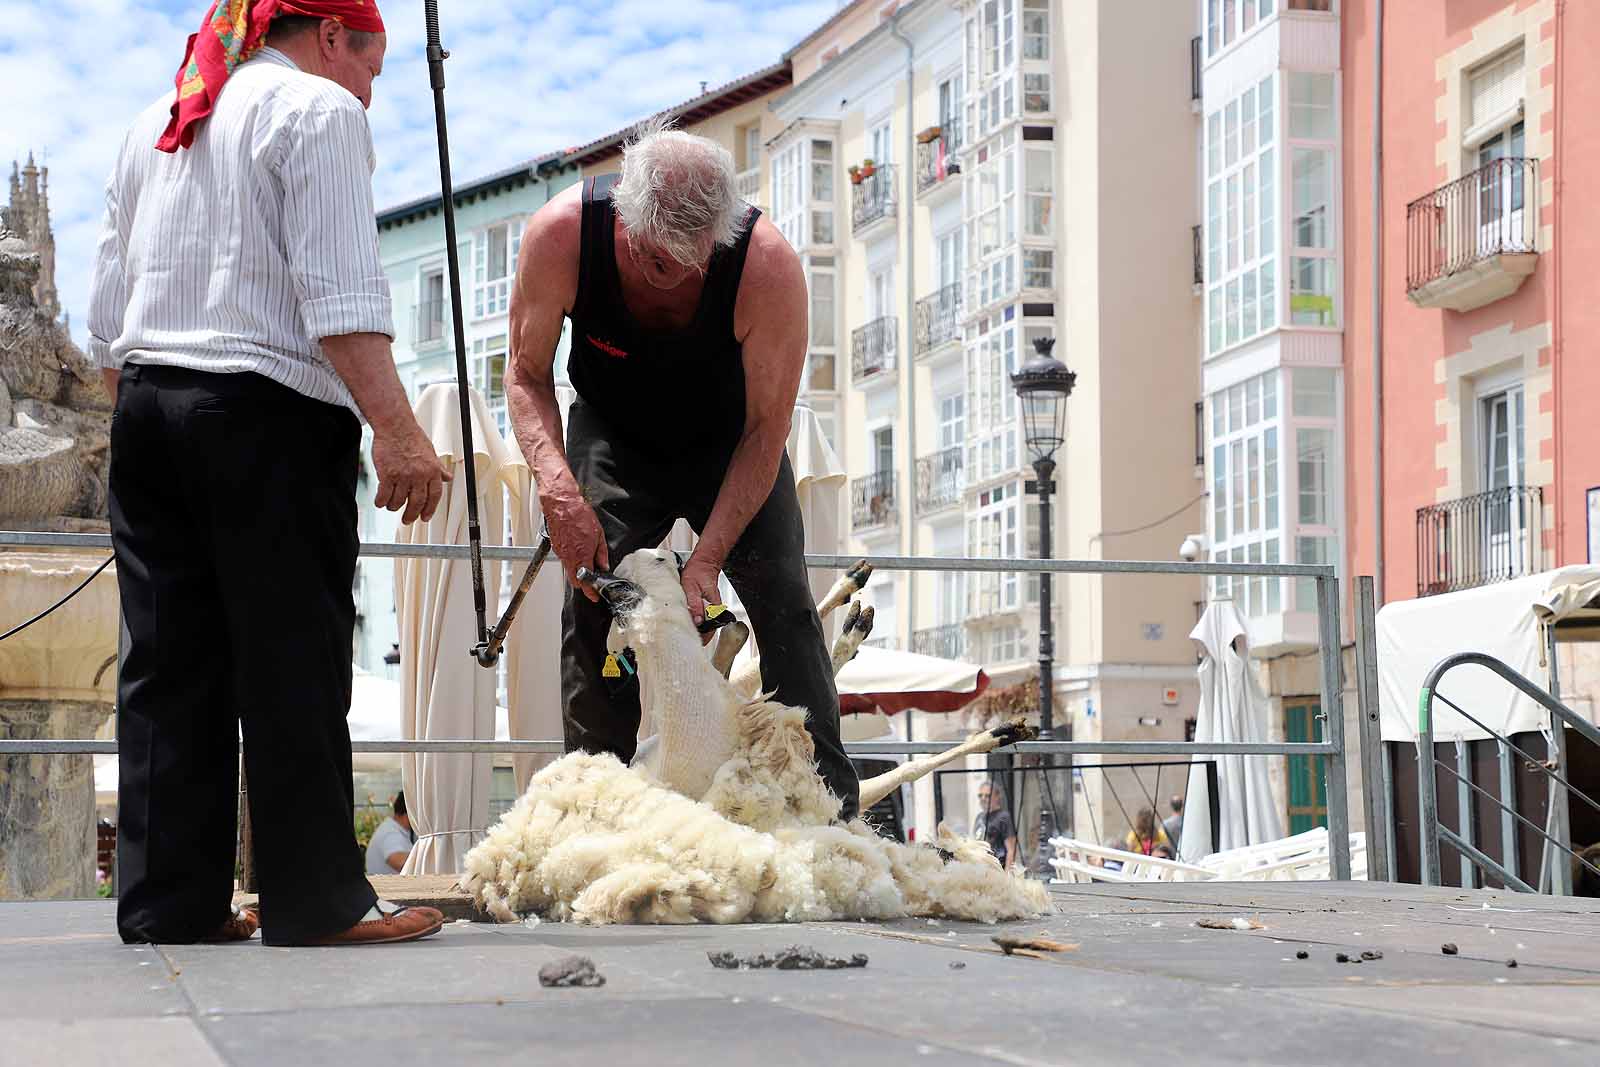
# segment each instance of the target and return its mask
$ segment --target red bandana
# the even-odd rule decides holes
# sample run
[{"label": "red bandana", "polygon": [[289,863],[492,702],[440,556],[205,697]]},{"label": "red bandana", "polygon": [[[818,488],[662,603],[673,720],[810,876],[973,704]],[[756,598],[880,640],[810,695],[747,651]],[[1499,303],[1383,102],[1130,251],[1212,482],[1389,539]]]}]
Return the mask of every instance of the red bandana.
[{"label": "red bandana", "polygon": [[333,19],[353,31],[379,33],[386,31],[374,0],[215,0],[207,13],[200,32],[189,37],[185,59],[176,76],[177,97],[172,107],[172,119],[155,147],[168,153],[191,145],[197,124],[210,113],[226,79],[239,64],[252,57],[262,46],[272,19],[284,14]]}]

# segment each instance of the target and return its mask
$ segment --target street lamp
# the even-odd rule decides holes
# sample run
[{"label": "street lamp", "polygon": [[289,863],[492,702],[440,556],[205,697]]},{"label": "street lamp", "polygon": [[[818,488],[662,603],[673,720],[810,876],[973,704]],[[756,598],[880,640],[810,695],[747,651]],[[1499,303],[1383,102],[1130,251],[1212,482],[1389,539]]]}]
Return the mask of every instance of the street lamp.
[{"label": "street lamp", "polygon": [[[1051,354],[1055,341],[1054,337],[1038,337],[1033,342],[1036,354],[1010,377],[1021,402],[1026,444],[1036,476],[1024,489],[1039,496],[1040,559],[1050,559],[1053,554],[1050,496],[1054,488],[1055,453],[1064,442],[1067,400],[1075,384],[1076,375]],[[1052,575],[1046,571],[1039,575],[1040,634],[1039,639],[1040,739],[1053,739],[1053,646]],[[1040,852],[1043,856],[1049,836],[1055,832],[1053,791],[1044,789],[1041,798]],[[1041,757],[1041,782],[1047,783],[1044,770],[1048,757]],[[1069,791],[1068,812],[1072,808]]]}]

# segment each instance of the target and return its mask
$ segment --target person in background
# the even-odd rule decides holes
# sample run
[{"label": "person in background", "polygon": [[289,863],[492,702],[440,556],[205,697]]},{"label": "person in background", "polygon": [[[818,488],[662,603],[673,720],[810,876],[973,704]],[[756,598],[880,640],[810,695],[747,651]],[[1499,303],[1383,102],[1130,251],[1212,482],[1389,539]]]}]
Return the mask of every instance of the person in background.
[{"label": "person in background", "polygon": [[1018,844],[1014,824],[1010,813],[1006,809],[1003,789],[986,780],[978,788],[979,813],[974,820],[973,837],[985,839],[1001,866],[1008,869],[1018,860]]},{"label": "person in background", "polygon": [[1170,851],[1171,843],[1164,828],[1158,827],[1154,809],[1145,808],[1140,810],[1135,820],[1135,827],[1128,832],[1123,841],[1123,847],[1126,851],[1140,853],[1144,855],[1153,855],[1157,846],[1166,846]]},{"label": "person in background", "polygon": [[404,792],[396,793],[392,806],[392,814],[377,827],[370,840],[366,853],[366,874],[371,875],[388,875],[400,872],[415,841],[415,835],[408,817]]},{"label": "person in background", "polygon": [[1169,841],[1175,842],[1180,839],[1182,830],[1184,803],[1183,796],[1174,794],[1169,801],[1173,813],[1163,821],[1163,828]]}]

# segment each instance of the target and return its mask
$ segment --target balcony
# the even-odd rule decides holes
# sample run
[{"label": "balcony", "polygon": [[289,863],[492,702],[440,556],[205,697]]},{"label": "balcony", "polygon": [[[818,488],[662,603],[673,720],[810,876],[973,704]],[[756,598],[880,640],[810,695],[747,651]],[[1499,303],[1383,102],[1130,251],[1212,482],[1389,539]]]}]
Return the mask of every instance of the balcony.
[{"label": "balcony", "polygon": [[753,167],[736,175],[736,194],[747,203],[754,205],[759,205],[760,181],[760,167]]},{"label": "balcony", "polygon": [[412,335],[412,348],[419,351],[444,345],[449,339],[451,332],[449,309],[443,300],[422,301],[413,306]]},{"label": "balcony", "polygon": [[915,304],[914,335],[914,353],[919,358],[948,343],[960,342],[960,326],[962,286],[957,283],[943,287]]},{"label": "balcony", "polygon": [[960,446],[954,446],[920,458],[917,463],[917,503],[919,512],[926,513],[950,506],[960,501],[964,487],[963,472],[963,459],[964,449]]},{"label": "balcony", "polygon": [[1508,157],[1496,160],[1410,203],[1407,208],[1407,296],[1419,307],[1469,311],[1514,293],[1534,270],[1538,259],[1538,182],[1537,159]]},{"label": "balcony", "polygon": [[960,166],[953,154],[958,146],[955,136],[943,134],[938,126],[927,132],[932,135],[927,141],[919,139],[916,150],[916,175],[917,193],[919,197],[945,182],[951,177],[961,174]]},{"label": "balcony", "polygon": [[1539,487],[1510,486],[1418,509],[1417,533],[1418,597],[1475,588],[1541,571],[1542,491]]},{"label": "balcony", "polygon": [[887,526],[897,521],[898,515],[896,485],[896,471],[884,470],[851,480],[852,529],[858,531]]},{"label": "balcony", "polygon": [[1190,46],[1190,79],[1191,105],[1198,114],[1202,97],[1202,40],[1200,36],[1196,36],[1191,39]]},{"label": "balcony", "polygon": [[917,630],[913,634],[911,651],[920,654],[955,660],[961,659],[965,650],[965,634],[963,625],[958,623]]},{"label": "balcony", "polygon": [[1204,264],[1202,230],[1202,225],[1196,224],[1191,227],[1193,272],[1192,277],[1192,283],[1194,291],[1197,295],[1202,292],[1204,284]]},{"label": "balcony", "polygon": [[852,179],[852,233],[857,234],[881,220],[894,217],[895,211],[895,167],[886,164],[877,166],[870,175]]},{"label": "balcony", "polygon": [[897,319],[893,316],[885,316],[874,320],[854,330],[852,334],[852,381],[858,384],[885,372],[894,370],[896,366],[897,332]]}]

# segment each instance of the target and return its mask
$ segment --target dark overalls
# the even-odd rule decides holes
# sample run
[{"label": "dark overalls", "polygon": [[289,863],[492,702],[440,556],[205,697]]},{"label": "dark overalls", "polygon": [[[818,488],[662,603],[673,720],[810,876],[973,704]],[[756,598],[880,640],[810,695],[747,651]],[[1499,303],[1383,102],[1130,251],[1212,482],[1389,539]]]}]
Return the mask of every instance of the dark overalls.
[{"label": "dark overalls", "polygon": [[[614,213],[610,192],[616,176],[586,179],[583,194],[580,276],[572,318],[569,377],[578,395],[569,412],[566,449],[569,466],[604,530],[613,567],[634,550],[658,547],[680,516],[703,533],[744,426],[745,392],[742,347],[734,334],[734,308],[757,209],[748,208],[745,229],[734,245],[714,252],[693,322],[683,331],[644,330],[626,310],[616,263]],[[851,817],[857,806],[857,778],[840,742],[838,700],[829,651],[807,581],[802,521],[790,461],[785,453],[769,497],[748,525],[724,563],[724,572],[743,602],[761,654],[762,688],[783,703],[806,708],[820,774]],[[569,588],[563,611],[562,674],[566,750],[609,752],[626,761],[634,755],[640,718],[638,685],[609,686],[601,675],[610,612]]]}]

